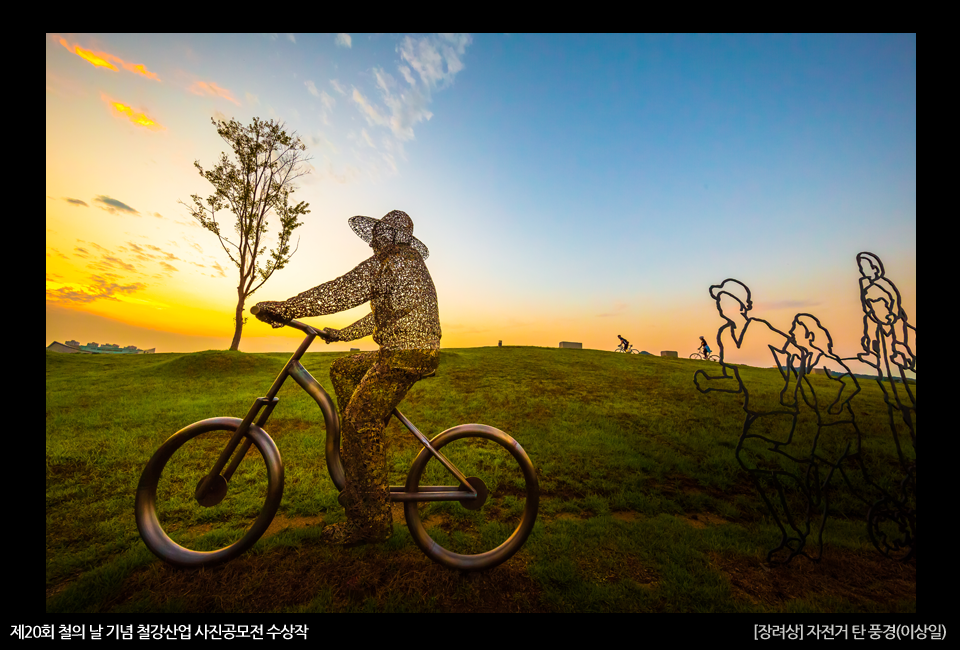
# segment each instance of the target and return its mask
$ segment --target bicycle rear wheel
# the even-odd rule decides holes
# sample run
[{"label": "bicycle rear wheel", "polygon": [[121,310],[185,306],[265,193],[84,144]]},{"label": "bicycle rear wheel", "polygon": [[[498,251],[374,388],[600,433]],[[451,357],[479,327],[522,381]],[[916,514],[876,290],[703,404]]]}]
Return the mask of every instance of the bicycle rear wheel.
[{"label": "bicycle rear wheel", "polygon": [[[446,430],[432,440],[430,444],[464,473],[479,495],[472,501],[408,502],[404,504],[406,522],[414,541],[429,558],[446,567],[462,571],[475,571],[493,568],[513,556],[523,545],[533,529],[539,506],[539,484],[534,467],[523,448],[512,438],[500,430],[481,424],[465,424]],[[430,485],[456,485],[459,481],[426,449],[422,449],[412,464],[405,488],[407,492],[423,491],[420,487]]]},{"label": "bicycle rear wheel", "polygon": [[234,559],[253,545],[264,533],[275,515],[281,500],[283,488],[283,465],[275,443],[261,428],[251,424],[247,434],[252,444],[228,482],[218,475],[211,488],[198,500],[197,489],[241,423],[241,419],[221,417],[199,421],[184,428],[165,441],[148,462],[138,484],[135,509],[137,527],[146,546],[159,558],[175,566],[186,568],[207,567]]}]

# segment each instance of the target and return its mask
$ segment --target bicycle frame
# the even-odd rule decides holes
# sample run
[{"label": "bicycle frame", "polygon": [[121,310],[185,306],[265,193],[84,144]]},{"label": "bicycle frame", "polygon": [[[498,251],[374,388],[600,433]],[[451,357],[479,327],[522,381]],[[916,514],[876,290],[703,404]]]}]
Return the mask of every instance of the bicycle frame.
[{"label": "bicycle frame", "polygon": [[[307,336],[282,369],[265,397],[256,398],[246,415],[209,473],[198,486],[195,495],[196,499],[202,502],[209,488],[215,484],[214,479],[220,475],[228,482],[244,457],[253,441],[245,435],[256,418],[256,427],[263,427],[279,401],[276,396],[287,378],[291,376],[301,388],[316,401],[323,414],[326,430],[325,456],[329,474],[338,491],[342,492],[345,487],[345,475],[340,455],[340,425],[338,413],[332,399],[322,386],[299,361],[319,334],[316,329],[298,321],[290,320],[287,325],[304,332]],[[418,440],[425,449],[430,453],[460,481],[460,486],[413,486],[413,491],[408,491],[407,486],[390,486],[389,499],[396,502],[423,501],[460,501],[477,499],[478,494],[464,475],[442,454],[433,447],[430,442],[396,407],[392,413]],[[232,456],[232,463],[223,470]],[[239,453],[233,455],[239,445]]]}]

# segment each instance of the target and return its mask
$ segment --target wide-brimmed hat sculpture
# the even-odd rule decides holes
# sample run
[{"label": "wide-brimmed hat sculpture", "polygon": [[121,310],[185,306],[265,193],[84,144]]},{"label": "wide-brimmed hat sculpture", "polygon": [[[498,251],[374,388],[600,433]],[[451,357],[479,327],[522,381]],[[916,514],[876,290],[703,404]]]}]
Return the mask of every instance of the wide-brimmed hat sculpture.
[{"label": "wide-brimmed hat sculpture", "polygon": [[348,219],[348,223],[355,233],[364,241],[369,244],[373,237],[374,228],[378,225],[389,228],[394,234],[394,242],[400,244],[406,244],[411,246],[420,253],[423,259],[427,259],[429,252],[428,248],[419,240],[413,236],[413,221],[404,211],[393,210],[380,219],[364,216],[355,216]]}]

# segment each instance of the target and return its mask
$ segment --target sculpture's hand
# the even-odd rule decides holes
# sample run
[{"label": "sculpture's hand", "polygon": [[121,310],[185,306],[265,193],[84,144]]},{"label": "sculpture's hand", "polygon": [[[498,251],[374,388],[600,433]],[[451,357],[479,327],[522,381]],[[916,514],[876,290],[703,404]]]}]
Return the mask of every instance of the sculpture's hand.
[{"label": "sculpture's hand", "polygon": [[283,318],[279,313],[282,302],[273,302],[268,301],[261,302],[251,308],[251,312],[257,319],[270,325],[274,328],[279,328],[285,326],[287,319]]},{"label": "sculpture's hand", "polygon": [[879,359],[876,354],[870,353],[865,353],[861,352],[856,355],[856,359],[871,366],[875,368],[879,368]]},{"label": "sculpture's hand", "polygon": [[325,328],[317,333],[327,344],[332,342],[340,340],[339,335],[339,330],[331,328]]},{"label": "sculpture's hand", "polygon": [[899,366],[905,369],[915,369],[916,359],[909,347],[900,342],[894,343],[894,350],[892,356],[893,361]]}]

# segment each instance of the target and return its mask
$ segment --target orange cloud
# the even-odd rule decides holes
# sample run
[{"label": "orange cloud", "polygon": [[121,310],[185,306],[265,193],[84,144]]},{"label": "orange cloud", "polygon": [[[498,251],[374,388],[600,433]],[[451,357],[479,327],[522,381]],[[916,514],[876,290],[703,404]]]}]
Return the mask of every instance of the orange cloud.
[{"label": "orange cloud", "polygon": [[145,284],[137,282],[126,285],[121,285],[99,276],[90,276],[90,283],[79,283],[65,284],[47,280],[46,295],[46,300],[50,302],[67,303],[89,303],[102,299],[114,301],[130,299],[130,295],[146,288]]},{"label": "orange cloud", "polygon": [[209,83],[205,82],[199,81],[189,88],[192,93],[199,95],[214,95],[225,99],[239,106],[241,105],[239,101],[232,97],[230,91],[221,88],[212,82]]},{"label": "orange cloud", "polygon": [[159,77],[154,73],[147,70],[143,64],[136,64],[128,63],[117,57],[108,53],[102,52],[93,52],[82,48],[75,43],[72,48],[65,39],[60,38],[59,41],[67,50],[73,52],[93,65],[97,67],[104,67],[117,72],[118,68],[109,61],[113,61],[117,63],[127,70],[153,80],[160,81]]},{"label": "orange cloud", "polygon": [[113,110],[119,115],[127,119],[136,125],[155,131],[166,129],[160,125],[144,113],[137,112],[131,107],[116,101],[101,92],[101,99],[110,105]]},{"label": "orange cloud", "polygon": [[[114,71],[118,71],[118,69],[108,61],[102,58],[96,54],[87,50],[82,49],[77,45],[72,49],[65,39],[61,38],[59,41],[68,51],[72,51],[82,58],[86,60],[96,67],[105,67]],[[109,55],[105,55],[109,58]]]},{"label": "orange cloud", "polygon": [[148,78],[153,79],[160,81],[156,74],[148,71],[143,64],[133,64],[123,63],[124,68],[130,71]]}]

